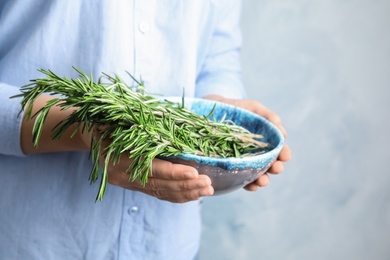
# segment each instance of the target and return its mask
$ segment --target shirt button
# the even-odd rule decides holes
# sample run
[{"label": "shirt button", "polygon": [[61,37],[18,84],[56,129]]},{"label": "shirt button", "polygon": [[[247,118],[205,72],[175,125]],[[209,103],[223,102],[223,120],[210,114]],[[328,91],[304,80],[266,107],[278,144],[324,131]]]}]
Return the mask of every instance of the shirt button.
[{"label": "shirt button", "polygon": [[137,213],[138,211],[138,207],[136,206],[134,206],[128,209],[128,214],[133,215]]},{"label": "shirt button", "polygon": [[146,22],[140,22],[138,26],[139,30],[143,33],[145,33],[149,31],[150,29],[150,25]]}]

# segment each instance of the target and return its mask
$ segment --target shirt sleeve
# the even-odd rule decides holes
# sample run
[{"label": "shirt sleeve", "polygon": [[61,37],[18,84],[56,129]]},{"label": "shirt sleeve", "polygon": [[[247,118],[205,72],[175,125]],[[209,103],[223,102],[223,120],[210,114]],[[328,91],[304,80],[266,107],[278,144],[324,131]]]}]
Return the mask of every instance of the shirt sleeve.
[{"label": "shirt sleeve", "polygon": [[18,88],[4,83],[0,83],[0,132],[1,130],[0,139],[0,154],[10,155],[17,156],[25,156],[21,148],[20,139],[20,131],[23,113],[20,113],[21,107],[20,102],[21,98],[10,98],[11,96],[16,95],[20,93]]},{"label": "shirt sleeve", "polygon": [[195,96],[202,97],[209,94],[217,94],[229,98],[243,98],[246,96],[242,81],[240,58],[241,40],[240,21],[241,1],[237,0],[224,1],[219,4],[216,16],[216,21],[209,47],[205,60],[198,75]]}]

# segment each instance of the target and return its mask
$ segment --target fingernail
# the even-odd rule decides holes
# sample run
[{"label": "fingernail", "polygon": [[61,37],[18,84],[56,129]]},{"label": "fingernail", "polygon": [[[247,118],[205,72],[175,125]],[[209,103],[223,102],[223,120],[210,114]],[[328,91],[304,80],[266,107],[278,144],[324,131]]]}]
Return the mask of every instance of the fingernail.
[{"label": "fingernail", "polygon": [[197,187],[200,188],[205,187],[211,185],[211,180],[208,178],[200,178],[197,182]]},{"label": "fingernail", "polygon": [[200,190],[199,195],[202,196],[209,196],[213,195],[214,190],[213,189],[211,186],[210,187]]}]

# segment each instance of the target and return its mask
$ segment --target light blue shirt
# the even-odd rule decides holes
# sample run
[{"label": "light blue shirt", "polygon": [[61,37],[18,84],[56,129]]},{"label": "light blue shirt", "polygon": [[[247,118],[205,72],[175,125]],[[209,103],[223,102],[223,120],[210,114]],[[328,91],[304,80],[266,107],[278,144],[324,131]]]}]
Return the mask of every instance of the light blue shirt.
[{"label": "light blue shirt", "polygon": [[240,2],[235,0],[120,0],[116,1],[90,0],[0,0],[0,238],[0,259],[154,259],[193,259],[197,253],[201,231],[200,202],[177,204],[159,200],[153,197],[110,185],[102,202],[94,202],[99,184],[90,185],[88,179],[91,163],[86,152],[74,152],[31,155],[24,155],[20,147],[20,100],[8,98],[19,92],[19,87],[28,83],[32,79],[43,76],[36,69],[49,69],[62,76],[72,77],[77,76],[71,67],[75,66],[88,73],[92,72],[96,79],[102,72],[116,73],[127,79],[126,70],[143,80],[149,92],[163,94],[167,96],[181,96],[185,88],[185,95],[200,97],[209,94],[218,94],[228,97],[240,98],[244,96],[240,73],[239,52],[241,42],[239,28]]}]

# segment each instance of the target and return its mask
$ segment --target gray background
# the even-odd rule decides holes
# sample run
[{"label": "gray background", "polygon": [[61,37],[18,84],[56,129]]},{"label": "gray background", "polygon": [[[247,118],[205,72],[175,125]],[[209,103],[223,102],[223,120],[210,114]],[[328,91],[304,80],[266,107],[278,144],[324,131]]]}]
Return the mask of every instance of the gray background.
[{"label": "gray background", "polygon": [[287,164],[284,174],[272,176],[270,185],[255,193],[241,191],[205,199],[203,206],[204,230],[201,251],[201,259],[304,259],[390,259],[390,172],[388,168],[390,160],[389,143],[390,53],[390,0],[243,0],[242,25],[244,43],[242,52],[243,78],[250,98],[262,102],[280,115],[289,134],[287,140],[294,153],[293,160]]}]

